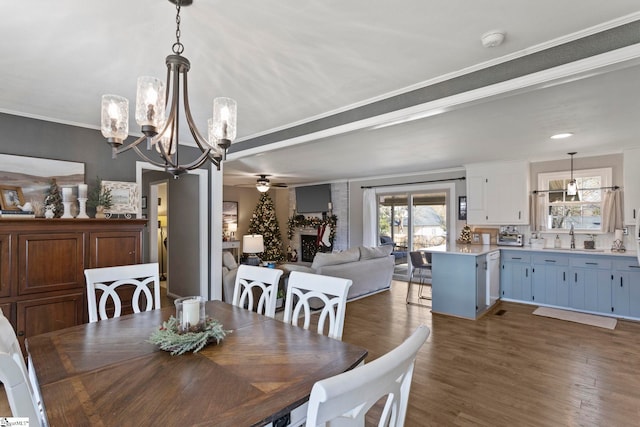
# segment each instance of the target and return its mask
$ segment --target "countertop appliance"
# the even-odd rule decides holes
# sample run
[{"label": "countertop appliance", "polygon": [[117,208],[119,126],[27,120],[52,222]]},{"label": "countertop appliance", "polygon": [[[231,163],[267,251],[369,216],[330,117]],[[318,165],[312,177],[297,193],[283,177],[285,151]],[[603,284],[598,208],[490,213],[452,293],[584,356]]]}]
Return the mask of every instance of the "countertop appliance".
[{"label": "countertop appliance", "polygon": [[511,232],[499,232],[497,239],[497,245],[502,246],[523,246],[524,240],[523,234]]}]

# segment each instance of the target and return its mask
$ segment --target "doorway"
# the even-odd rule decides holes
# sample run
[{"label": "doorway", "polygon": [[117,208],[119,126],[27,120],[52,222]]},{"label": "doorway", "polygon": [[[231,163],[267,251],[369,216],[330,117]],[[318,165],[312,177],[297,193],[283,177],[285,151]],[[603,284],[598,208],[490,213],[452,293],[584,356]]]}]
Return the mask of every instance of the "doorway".
[{"label": "doorway", "polygon": [[[168,296],[173,298],[192,295],[199,295],[209,299],[209,253],[208,240],[209,232],[208,213],[209,205],[208,182],[208,170],[200,169],[190,171],[177,179],[168,179],[164,170],[146,162],[136,162],[136,180],[143,194],[148,192],[148,229],[149,233],[145,242],[148,262],[162,262],[167,280],[166,284]],[[158,196],[162,183],[166,184],[166,197]],[[166,225],[162,224],[165,211]],[[158,269],[162,272],[162,266]],[[159,184],[154,186],[150,183]]]},{"label": "doorway", "polygon": [[409,252],[446,244],[453,224],[451,201],[452,187],[448,185],[413,188],[394,189],[384,193],[377,193],[377,212],[378,234],[381,244],[393,244],[392,254],[395,259],[394,280],[408,280],[411,268]]}]

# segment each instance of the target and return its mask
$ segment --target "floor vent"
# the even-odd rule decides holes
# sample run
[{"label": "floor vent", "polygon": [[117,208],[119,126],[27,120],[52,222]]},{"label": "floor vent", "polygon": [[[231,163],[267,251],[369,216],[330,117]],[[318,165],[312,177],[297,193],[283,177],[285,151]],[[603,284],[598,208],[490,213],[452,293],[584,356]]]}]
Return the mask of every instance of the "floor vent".
[{"label": "floor vent", "polygon": [[506,310],[502,309],[499,310],[494,313],[497,316],[501,316],[505,314],[506,312]]}]

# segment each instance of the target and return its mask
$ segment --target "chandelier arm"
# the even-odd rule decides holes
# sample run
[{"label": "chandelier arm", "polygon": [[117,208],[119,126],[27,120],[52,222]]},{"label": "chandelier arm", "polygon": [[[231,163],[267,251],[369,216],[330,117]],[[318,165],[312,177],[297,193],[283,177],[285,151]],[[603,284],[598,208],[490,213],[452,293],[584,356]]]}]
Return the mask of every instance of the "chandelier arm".
[{"label": "chandelier arm", "polygon": [[191,113],[190,108],[188,93],[187,73],[186,70],[183,74],[183,89],[184,105],[185,115],[188,125],[190,131],[196,143],[202,152],[208,155],[212,151],[212,147],[207,143],[196,126]]},{"label": "chandelier arm", "polygon": [[125,152],[133,148],[136,148],[137,145],[146,140],[147,137],[144,135],[140,137],[140,138],[133,142],[116,150],[115,154],[120,154]]},{"label": "chandelier arm", "polygon": [[209,159],[206,153],[202,153],[199,157],[192,162],[188,164],[180,166],[182,168],[187,169],[185,170],[190,170],[198,168],[201,166]]},{"label": "chandelier arm", "polygon": [[151,159],[142,152],[137,146],[134,146],[129,148],[133,148],[136,153],[142,158],[148,162],[154,165],[159,167],[166,168],[167,164],[166,163],[162,163]]}]

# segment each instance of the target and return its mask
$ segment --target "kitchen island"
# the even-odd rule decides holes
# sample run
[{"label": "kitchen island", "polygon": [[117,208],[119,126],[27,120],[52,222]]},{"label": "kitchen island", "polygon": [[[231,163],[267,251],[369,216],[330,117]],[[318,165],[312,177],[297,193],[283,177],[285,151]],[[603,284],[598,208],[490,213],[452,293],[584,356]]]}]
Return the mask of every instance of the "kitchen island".
[{"label": "kitchen island", "polygon": [[496,245],[481,245],[458,244],[452,245],[433,247],[424,250],[432,254],[432,312],[437,313],[472,319],[476,319],[488,311],[498,299],[497,290],[491,295],[491,282],[499,280],[499,273],[497,268],[491,269],[489,258],[493,256],[500,249]]},{"label": "kitchen island", "polygon": [[432,312],[472,319],[477,319],[489,311],[496,301],[490,297],[490,281],[496,280],[496,275],[491,272],[489,259],[496,252],[500,252],[499,279],[499,297],[506,300],[528,304],[561,308],[628,319],[640,320],[640,270],[635,251],[616,252],[606,249],[539,248],[484,245],[457,244],[424,249],[432,254]]}]

